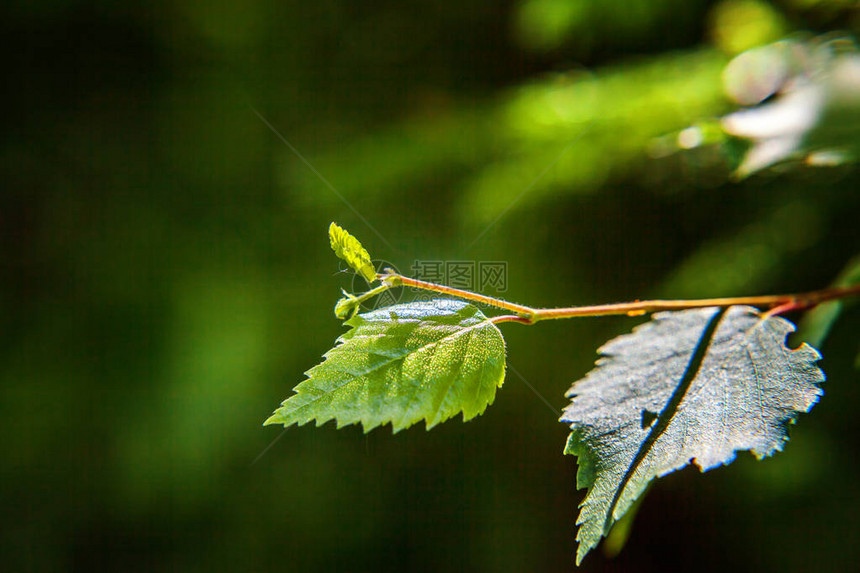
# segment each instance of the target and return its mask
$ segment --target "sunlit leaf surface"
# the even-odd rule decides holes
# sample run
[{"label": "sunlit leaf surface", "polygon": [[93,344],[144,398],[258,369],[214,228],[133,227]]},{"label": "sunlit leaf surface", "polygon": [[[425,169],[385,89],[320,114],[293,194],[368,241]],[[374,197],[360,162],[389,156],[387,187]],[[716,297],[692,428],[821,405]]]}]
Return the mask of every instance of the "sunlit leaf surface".
[{"label": "sunlit leaf surface", "polygon": [[464,421],[482,413],[494,398],[496,389],[503,384],[505,365],[505,346],[500,330],[475,307],[461,301],[435,300],[398,305],[355,316],[346,322],[351,328],[325,356],[325,360],[307,372],[308,377],[268,420],[265,424],[301,425],[315,419],[318,425],[335,418],[338,427],[361,422],[365,431],[390,422],[395,433],[423,419],[428,429],[462,412]]},{"label": "sunlit leaf surface", "polygon": [[653,480],[694,462],[703,471],[733,461],[737,451],[750,450],[760,459],[782,449],[788,438],[786,424],[793,423],[798,413],[809,411],[823,392],[817,385],[825,379],[817,364],[819,352],[806,345],[792,351],[785,344],[786,336],[795,329],[791,323],[779,317],[764,318],[752,307],[734,306],[725,311],[713,308],[662,313],[630,334],[616,338],[602,347],[597,367],[567,392],[572,401],[560,420],[572,426],[565,453],[578,456],[577,486],[589,489],[579,515],[577,563],[593,548]]},{"label": "sunlit leaf surface", "polygon": [[331,247],[337,256],[343,260],[354,270],[365,278],[368,283],[373,282],[376,278],[376,272],[373,264],[367,251],[357,239],[345,230],[336,224],[332,222],[329,227],[329,235]]}]

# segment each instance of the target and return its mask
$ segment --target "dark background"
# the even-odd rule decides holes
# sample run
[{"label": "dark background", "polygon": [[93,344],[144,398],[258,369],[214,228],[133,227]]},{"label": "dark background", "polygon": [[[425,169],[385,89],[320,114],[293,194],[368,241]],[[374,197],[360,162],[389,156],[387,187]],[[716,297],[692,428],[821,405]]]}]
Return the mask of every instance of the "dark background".
[{"label": "dark background", "polygon": [[[117,3],[13,0],[0,7],[0,38],[6,75],[2,121],[0,220],[0,418],[3,422],[0,503],[0,557],[7,571],[573,571],[577,503],[575,459],[561,455],[568,429],[557,421],[566,389],[590,368],[600,343],[631,328],[638,319],[608,318],[505,328],[509,363],[540,395],[511,370],[492,408],[466,425],[456,418],[427,433],[421,425],[404,431],[293,427],[260,460],[253,462],[281,430],[260,425],[343,330],[331,311],[340,289],[352,283],[330,251],[325,229],[334,219],[360,238],[371,253],[408,273],[415,260],[507,261],[508,299],[535,306],[803,291],[827,286],[860,248],[858,174],[854,167],[774,169],[735,183],[720,149],[653,156],[654,139],[734,109],[722,93],[719,75],[732,54],[802,29],[814,33],[859,28],[850,2],[638,0],[481,0],[354,3],[347,0]],[[596,551],[585,560],[583,571],[854,571],[860,559],[857,338],[860,319],[856,307],[844,314],[823,346],[826,395],[810,416],[802,416],[784,453],[762,463],[743,453],[733,465],[702,475],[690,468],[658,481],[645,500],[625,550],[613,560]]]}]

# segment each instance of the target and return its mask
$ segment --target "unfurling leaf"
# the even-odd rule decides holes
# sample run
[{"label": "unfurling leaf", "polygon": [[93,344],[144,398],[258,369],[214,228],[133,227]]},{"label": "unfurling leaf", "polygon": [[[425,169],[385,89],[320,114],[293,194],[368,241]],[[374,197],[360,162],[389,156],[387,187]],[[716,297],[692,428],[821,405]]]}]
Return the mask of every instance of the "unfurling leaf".
[{"label": "unfurling leaf", "polygon": [[355,315],[360,307],[361,301],[353,295],[342,290],[344,297],[338,300],[334,309],[334,314],[338,319],[345,320]]},{"label": "unfurling leaf", "polygon": [[564,453],[578,455],[577,487],[589,489],[580,507],[577,562],[606,535],[613,523],[620,519],[653,479],[695,462],[702,471],[733,461],[736,451],[751,450],[759,459],[781,450],[788,437],[786,424],[794,422],[799,412],[808,412],[822,393],[818,385],[825,377],[816,364],[821,355],[807,344],[793,350],[785,345],[786,336],[795,329],[791,323],[779,317],[764,318],[752,307],[735,306],[725,310],[710,308],[656,314],[653,320],[602,346],[596,368],[572,386],[566,395],[573,399],[560,419],[572,428]]},{"label": "unfurling leaf", "polygon": [[498,328],[474,306],[460,301],[436,300],[391,306],[351,317],[345,324],[352,328],[339,338],[335,347],[325,354],[325,361],[306,372],[308,378],[294,389],[296,393],[285,401],[265,423],[270,424],[301,425],[315,419],[318,426],[334,418],[338,427],[360,422],[366,432],[389,421],[396,432],[424,419],[428,429],[461,412],[466,421],[481,413],[494,400],[496,388],[504,381],[505,353],[504,341]]},{"label": "unfurling leaf", "polygon": [[355,271],[360,274],[370,283],[376,280],[376,272],[368,253],[357,239],[335,223],[331,222],[329,229],[329,235],[331,247],[337,256],[343,260]]}]

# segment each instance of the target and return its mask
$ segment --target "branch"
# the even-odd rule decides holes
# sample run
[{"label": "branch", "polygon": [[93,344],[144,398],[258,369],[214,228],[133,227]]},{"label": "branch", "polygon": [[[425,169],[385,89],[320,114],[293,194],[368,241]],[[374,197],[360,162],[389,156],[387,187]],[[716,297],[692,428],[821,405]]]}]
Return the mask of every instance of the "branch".
[{"label": "branch", "polygon": [[515,322],[529,325],[542,320],[562,319],[578,317],[620,315],[636,316],[659,311],[670,311],[709,307],[727,307],[735,305],[746,305],[770,309],[769,316],[790,311],[809,308],[830,300],[860,295],[860,285],[829,288],[805,293],[739,297],[729,297],[689,300],[651,300],[599,305],[553,308],[534,308],[518,304],[456,288],[406,277],[387,269],[385,273],[377,276],[387,287],[405,286],[452,296],[488,305],[514,313],[493,318],[493,323]]}]

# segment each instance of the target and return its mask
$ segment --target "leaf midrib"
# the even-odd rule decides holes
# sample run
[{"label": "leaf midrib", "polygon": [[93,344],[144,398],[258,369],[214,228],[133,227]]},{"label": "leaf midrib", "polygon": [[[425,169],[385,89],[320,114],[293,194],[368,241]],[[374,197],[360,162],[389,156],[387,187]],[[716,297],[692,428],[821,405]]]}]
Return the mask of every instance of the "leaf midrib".
[{"label": "leaf midrib", "polygon": [[723,308],[718,310],[708,321],[694,349],[689,362],[681,379],[655,421],[617,487],[612,500],[606,511],[603,529],[604,533],[610,528],[614,520],[613,513],[624,492],[638,469],[646,459],[652,448],[669,426],[693,382],[696,378],[714,340],[721,321],[727,310]]}]

